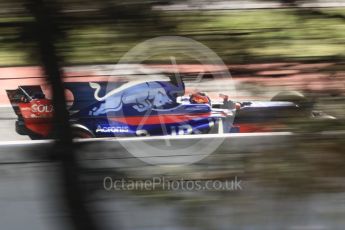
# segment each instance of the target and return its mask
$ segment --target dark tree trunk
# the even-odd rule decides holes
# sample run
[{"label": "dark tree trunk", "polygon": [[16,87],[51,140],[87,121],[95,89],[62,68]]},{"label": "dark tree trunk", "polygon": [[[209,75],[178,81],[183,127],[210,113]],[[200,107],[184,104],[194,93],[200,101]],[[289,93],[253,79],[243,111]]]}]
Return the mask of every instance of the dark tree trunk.
[{"label": "dark tree trunk", "polygon": [[85,230],[91,230],[96,229],[95,225],[88,210],[85,205],[86,198],[81,186],[78,171],[78,166],[75,155],[69,123],[69,115],[66,107],[62,77],[62,72],[59,64],[61,60],[58,57],[55,45],[57,35],[61,34],[54,17],[57,13],[56,8],[54,11],[54,6],[43,0],[32,0],[28,4],[28,8],[35,18],[34,32],[34,36],[37,42],[38,51],[45,75],[48,81],[51,85],[51,89],[53,94],[54,118],[54,134],[56,141],[53,152],[55,157],[61,162],[61,176],[63,191],[66,205],[69,211],[74,229]]}]

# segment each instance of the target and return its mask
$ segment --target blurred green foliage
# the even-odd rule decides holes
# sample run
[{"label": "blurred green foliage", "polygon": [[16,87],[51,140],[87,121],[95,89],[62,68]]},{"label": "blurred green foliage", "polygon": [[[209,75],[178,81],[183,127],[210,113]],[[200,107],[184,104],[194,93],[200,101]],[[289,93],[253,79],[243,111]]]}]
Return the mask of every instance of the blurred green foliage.
[{"label": "blurred green foliage", "polygon": [[[296,60],[303,61],[340,60],[344,58],[345,48],[345,9],[326,9],[314,11],[302,10],[297,8],[289,9],[254,10],[208,11],[154,11],[145,9],[139,8],[130,9],[142,14],[136,17],[132,15],[118,15],[114,19],[98,18],[90,13],[81,13],[66,17],[62,28],[67,36],[58,43],[59,50],[68,64],[85,63],[114,63],[125,53],[136,44],[147,39],[163,35],[177,35],[189,37],[201,42],[212,49],[228,63],[240,63],[274,61],[285,61]],[[34,47],[30,42],[21,39],[19,27],[10,27],[2,26],[0,30],[0,66],[35,64],[36,61],[32,54]],[[0,17],[0,23],[28,22],[33,19],[26,15],[22,16]],[[75,18],[82,19],[81,23],[74,23]],[[180,58],[185,62],[192,62],[184,57]],[[158,56],[154,61],[162,62]]]}]

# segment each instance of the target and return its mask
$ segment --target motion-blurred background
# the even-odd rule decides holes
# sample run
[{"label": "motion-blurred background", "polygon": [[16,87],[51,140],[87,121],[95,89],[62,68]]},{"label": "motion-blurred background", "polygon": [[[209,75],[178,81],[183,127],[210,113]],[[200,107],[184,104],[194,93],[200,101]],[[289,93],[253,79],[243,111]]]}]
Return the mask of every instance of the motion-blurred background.
[{"label": "motion-blurred background", "polygon": [[[345,223],[344,157],[345,81],[345,0],[223,1],[211,0],[207,1],[185,0],[171,1],[59,0],[1,0],[0,7],[0,154],[0,217],[1,229],[97,229],[116,229],[286,229],[297,230],[344,229]],[[107,76],[108,71],[126,52],[139,43],[158,36],[184,36],[200,42],[215,51],[222,59],[231,72],[237,93],[234,100],[268,100],[277,93],[283,91],[299,91],[314,103],[315,110],[324,112],[335,118],[315,120],[301,118],[287,121],[290,134],[242,138],[226,141],[226,145],[209,157],[196,164],[185,166],[151,166],[132,158],[115,144],[93,142],[78,146],[74,152],[76,159],[60,159],[56,156],[48,157],[49,144],[43,144],[37,147],[26,142],[8,142],[29,139],[15,134],[14,123],[15,117],[6,95],[5,89],[14,89],[19,85],[39,84],[48,89],[50,85],[46,79],[55,67],[63,69],[63,81],[91,81]],[[231,180],[237,176],[243,181],[243,189],[239,191],[165,191],[161,190],[107,191],[103,188],[103,180],[105,176],[116,178],[144,179],[163,176],[172,180],[183,178],[193,180]],[[187,77],[197,75],[202,67],[194,59],[176,55],[179,72]],[[169,59],[163,55],[154,57],[142,64],[152,67],[165,67],[171,64]]]}]

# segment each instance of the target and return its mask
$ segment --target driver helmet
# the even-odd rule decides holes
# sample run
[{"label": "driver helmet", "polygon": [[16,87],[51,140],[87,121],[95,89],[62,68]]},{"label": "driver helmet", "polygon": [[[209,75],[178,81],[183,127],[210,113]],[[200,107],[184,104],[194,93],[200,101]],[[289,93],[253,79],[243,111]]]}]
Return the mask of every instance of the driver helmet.
[{"label": "driver helmet", "polygon": [[211,100],[210,99],[206,94],[201,92],[196,92],[198,93],[195,93],[191,95],[190,96],[190,102],[196,104],[211,104]]}]

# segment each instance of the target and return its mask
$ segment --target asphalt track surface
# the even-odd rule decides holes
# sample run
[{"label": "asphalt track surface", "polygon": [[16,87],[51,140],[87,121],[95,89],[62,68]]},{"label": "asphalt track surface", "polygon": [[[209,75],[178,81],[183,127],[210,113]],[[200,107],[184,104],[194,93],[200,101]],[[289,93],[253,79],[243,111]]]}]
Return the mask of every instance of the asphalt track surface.
[{"label": "asphalt track surface", "polygon": [[[261,186],[244,178],[242,183],[243,189],[237,192],[191,191],[172,191],[163,193],[137,192],[105,191],[102,182],[102,178],[96,178],[96,184],[97,192],[93,193],[91,205],[96,205],[96,209],[91,210],[94,215],[102,224],[104,229],[138,229],[163,230],[218,229],[222,230],[237,229],[274,230],[278,229],[287,230],[343,230],[345,210],[344,201],[344,192],[336,192],[300,193],[286,195],[269,187]],[[22,146],[25,151],[19,151],[18,145],[10,148],[12,152],[5,151],[6,146],[0,143],[0,217],[1,229],[52,230],[71,229],[64,225],[66,218],[66,211],[61,205],[61,196],[58,164],[45,159],[33,147],[44,149],[45,142],[22,142]],[[116,167],[110,164],[109,153],[110,148],[102,148],[96,147],[99,151],[88,157],[89,164],[85,167],[95,168]],[[122,167],[123,171],[131,172],[136,171],[143,178],[149,175],[153,176],[164,172],[164,167],[156,168],[141,164],[134,167]],[[266,135],[254,137],[258,140],[273,143],[281,149],[289,135],[285,134],[273,142],[271,137]],[[210,162],[205,162],[196,169],[194,165],[180,170],[186,170],[190,173],[200,170],[207,172],[215,166],[212,158]],[[245,141],[238,137],[233,140],[247,148],[246,154],[258,147],[246,144],[253,143],[254,139]],[[233,151],[234,165],[244,151]],[[170,194],[174,199],[164,199]],[[128,158],[123,160],[128,162],[133,166]],[[253,152],[264,151],[260,148]],[[174,168],[165,168],[174,172]],[[338,183],[344,183],[339,177]],[[113,160],[117,164],[119,159]]]},{"label": "asphalt track surface", "polygon": [[[175,230],[207,229],[203,225],[214,226],[220,230],[238,229],[273,230],[279,229],[284,230],[342,230],[345,223],[342,217],[345,213],[343,201],[345,193],[319,194],[281,197],[276,195],[272,190],[253,186],[246,184],[245,190],[238,193],[229,193],[221,195],[216,193],[206,194],[199,192],[188,192],[184,199],[189,200],[196,197],[200,205],[173,200],[165,200],[159,197],[134,195],[118,192],[99,192],[97,200],[93,201],[98,207],[98,212],[94,212],[106,230],[114,229]],[[57,185],[57,165],[50,163],[34,164],[0,165],[1,174],[0,187],[0,217],[1,229],[8,230],[67,230],[72,229],[62,223],[67,219],[64,209],[59,208],[61,204],[60,198],[61,194]],[[198,226],[191,229],[191,225]]]},{"label": "asphalt track surface", "polygon": [[15,125],[16,117],[11,107],[7,106],[4,106],[0,107],[0,142],[2,141],[21,140],[29,140],[29,137],[27,136],[20,135],[15,132]]},{"label": "asphalt track surface", "polygon": [[[344,193],[306,195],[302,196],[290,196],[283,198],[275,196],[269,189],[259,188],[247,184],[245,190],[236,195],[232,193],[221,196],[217,194],[209,195],[198,192],[189,193],[189,196],[196,196],[203,205],[201,209],[188,203],[184,204],[180,202],[151,197],[137,196],[119,192],[102,192],[95,202],[98,206],[97,218],[106,226],[102,229],[141,229],[160,230],[164,229],[175,230],[187,230],[194,229],[189,226],[193,223],[201,229],[205,222],[210,226],[216,226],[219,230],[238,229],[250,229],[263,230],[272,229],[292,230],[297,229],[306,230],[342,230],[345,223],[343,219],[335,217],[335,215],[343,216],[345,212],[342,201]],[[56,181],[57,173],[55,164],[49,163],[41,163],[39,164],[30,164],[4,165],[0,166],[2,173],[7,175],[0,180],[0,222],[3,230],[48,230],[66,230],[71,229],[63,224],[66,219],[64,210],[59,208],[60,203],[59,199],[60,195]],[[210,199],[206,207],[204,199]],[[190,199],[187,194],[186,199]],[[193,222],[188,225],[188,221]]]}]

